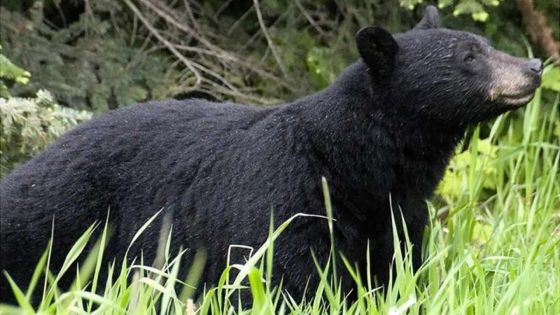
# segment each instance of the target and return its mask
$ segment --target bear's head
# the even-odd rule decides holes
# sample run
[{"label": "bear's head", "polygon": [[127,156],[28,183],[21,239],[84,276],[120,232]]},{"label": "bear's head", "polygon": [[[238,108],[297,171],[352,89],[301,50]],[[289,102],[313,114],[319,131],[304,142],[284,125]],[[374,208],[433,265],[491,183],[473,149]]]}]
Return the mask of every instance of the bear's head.
[{"label": "bear's head", "polygon": [[536,89],[540,84],[543,63],[538,59],[517,58],[492,48],[485,38],[472,33],[447,29],[440,27],[439,15],[435,7],[429,5],[422,20],[411,31],[393,36],[381,27],[366,27],[358,32],[356,38],[358,50],[370,74],[372,88],[384,99],[377,103],[387,106],[386,110],[396,114],[407,114],[439,124],[460,125],[475,123],[495,116],[506,111],[526,104],[531,100]]}]

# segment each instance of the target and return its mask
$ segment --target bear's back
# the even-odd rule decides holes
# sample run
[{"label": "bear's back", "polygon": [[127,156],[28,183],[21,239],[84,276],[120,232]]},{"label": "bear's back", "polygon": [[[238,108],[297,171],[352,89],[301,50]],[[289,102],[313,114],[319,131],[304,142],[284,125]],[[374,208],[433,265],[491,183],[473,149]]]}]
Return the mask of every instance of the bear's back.
[{"label": "bear's back", "polygon": [[89,209],[99,209],[102,218],[111,203],[122,201],[113,198],[124,198],[133,187],[151,188],[153,192],[161,185],[160,181],[169,181],[179,169],[184,177],[195,172],[201,160],[206,158],[220,147],[228,145],[234,139],[246,136],[238,132],[248,129],[266,113],[265,109],[230,103],[215,103],[199,99],[180,100],[170,100],[146,103],[113,111],[80,125],[62,136],[43,153],[18,167],[5,178],[0,186],[0,206],[3,218],[7,221],[13,216],[15,220],[21,210],[26,212],[26,221],[36,222],[45,220],[43,209],[47,208],[52,213],[63,211],[65,207],[76,207],[77,204]]}]

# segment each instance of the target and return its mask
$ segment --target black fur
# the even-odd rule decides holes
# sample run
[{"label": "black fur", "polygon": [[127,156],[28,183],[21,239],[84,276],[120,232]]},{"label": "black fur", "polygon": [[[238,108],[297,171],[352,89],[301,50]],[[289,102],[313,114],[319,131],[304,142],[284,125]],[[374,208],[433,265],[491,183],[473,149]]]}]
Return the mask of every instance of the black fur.
[{"label": "black fur", "polygon": [[[488,100],[486,88],[491,77],[484,67],[476,71],[464,65],[460,57],[467,42],[488,45],[475,34],[430,27],[435,25],[433,16],[415,30],[393,37],[381,28],[371,28],[359,33],[357,40],[362,59],[353,64],[328,89],[284,105],[265,109],[230,103],[218,103],[197,99],[158,101],[114,111],[81,125],[63,136],[45,152],[14,170],[0,185],[1,230],[0,263],[20,285],[25,286],[36,262],[47,245],[53,217],[55,221],[54,246],[52,265],[56,270],[73,241],[95,220],[104,221],[110,208],[110,221],[116,229],[106,253],[111,257],[122,257],[135,232],[159,209],[173,216],[173,251],[182,246],[192,251],[204,247],[209,252],[204,281],[213,285],[224,267],[229,245],[239,244],[257,247],[266,240],[271,208],[277,225],[297,213],[325,215],[320,177],[326,176],[331,189],[334,210],[336,248],[364,271],[366,248],[369,240],[373,273],[381,283],[387,283],[392,254],[391,209],[402,211],[414,249],[413,254],[415,267],[421,264],[420,246],[427,217],[425,200],[430,197],[467,125],[498,114],[506,110]],[[330,243],[327,221],[319,218],[299,218],[292,224],[275,245],[275,279],[284,278],[285,289],[298,296],[309,278],[315,283],[316,273],[310,250],[322,261],[329,255]],[[160,225],[154,223],[130,253],[138,255],[141,246],[147,263],[154,259]],[[4,278],[0,284],[2,302],[10,299]]]}]

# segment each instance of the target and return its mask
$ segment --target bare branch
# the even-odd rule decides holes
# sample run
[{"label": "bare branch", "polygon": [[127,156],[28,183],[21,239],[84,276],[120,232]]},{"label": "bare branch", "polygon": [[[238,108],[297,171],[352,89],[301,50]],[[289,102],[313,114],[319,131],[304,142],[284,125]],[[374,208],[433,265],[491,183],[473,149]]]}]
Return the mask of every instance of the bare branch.
[{"label": "bare branch", "polygon": [[304,16],[313,27],[314,28],[316,29],[319,34],[324,35],[325,35],[324,31],[321,28],[309,14],[302,5],[300,1],[299,0],[295,0],[295,3],[297,7]]},{"label": "bare branch", "polygon": [[258,4],[258,0],[254,0],[254,5],[258,20],[259,24],[264,35],[275,59],[282,73],[285,78],[288,78],[287,72],[285,67],[277,50],[267,30],[263,20],[262,15],[260,8]]},{"label": "bare branch", "polygon": [[174,45],[167,41],[142,14],[138,8],[129,0],[124,0],[127,5],[134,13],[152,34],[162,43],[195,75],[196,79],[195,86],[191,88],[194,90],[199,87],[202,81],[202,77],[199,72],[196,68],[196,64],[190,61],[175,48]]}]

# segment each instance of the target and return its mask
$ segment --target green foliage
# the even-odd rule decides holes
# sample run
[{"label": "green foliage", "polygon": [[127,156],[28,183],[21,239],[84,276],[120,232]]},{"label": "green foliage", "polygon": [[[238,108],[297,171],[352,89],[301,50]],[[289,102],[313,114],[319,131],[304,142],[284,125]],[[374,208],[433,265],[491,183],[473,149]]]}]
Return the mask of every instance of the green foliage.
[{"label": "green foliage", "polygon": [[[486,7],[491,6],[498,6],[504,0],[479,0],[481,1],[473,0],[461,0],[454,6],[453,15],[458,16],[462,14],[470,14],[473,20],[483,22],[487,21],[489,17],[489,13],[487,12]],[[454,2],[451,0],[440,1],[438,8],[443,8],[449,6]]]},{"label": "green foliage", "polygon": [[52,141],[73,126],[90,118],[91,113],[63,107],[57,104],[49,92],[40,89],[35,98],[20,98],[14,97],[6,99],[0,98],[0,178],[17,164],[40,152]]},{"label": "green foliage", "polygon": [[[496,180],[495,178],[497,171],[495,166],[489,163],[479,163],[471,164],[473,155],[477,160],[484,161],[489,161],[496,158],[497,147],[491,143],[490,138],[478,140],[475,146],[464,152],[458,152],[451,161],[445,175],[438,188],[437,193],[449,202],[452,200],[457,199],[463,194],[469,191],[468,187],[468,174],[472,172],[483,173],[486,180],[482,183],[482,188],[495,192],[496,186]],[[474,166],[478,169],[471,170]],[[478,139],[478,131],[476,139]]]},{"label": "green foliage", "polygon": [[[504,0],[458,0],[460,1],[452,0],[439,0],[438,3],[438,8],[442,9],[448,7],[453,7],[453,15],[457,16],[465,14],[470,14],[473,20],[482,22],[486,22],[489,17],[486,7],[493,6],[498,6]],[[423,2],[422,0],[400,0],[400,5],[409,9],[410,10],[414,9],[415,7]]]},{"label": "green foliage", "polygon": [[555,66],[551,66],[544,69],[541,86],[546,89],[548,89],[556,92],[560,92],[560,67]]},{"label": "green foliage", "polygon": [[[0,97],[6,98],[10,96],[7,85],[7,81],[11,80],[21,84],[26,84],[29,82],[30,74],[29,72],[22,69],[15,65],[6,57],[0,53]],[[0,45],[0,50],[2,48]]]},{"label": "green foliage", "polygon": [[[118,2],[106,0],[87,2],[87,12],[67,16],[76,20],[66,20],[61,11],[62,21],[54,22],[61,19],[58,12],[47,15],[58,4],[47,1],[34,1],[34,5],[22,12],[0,10],[0,41],[5,48],[5,54],[12,60],[33,74],[34,79],[30,84],[12,87],[12,92],[16,95],[31,95],[39,89],[48,89],[60,103],[78,109],[85,109],[97,112],[149,99],[160,98],[170,95],[175,87],[169,74],[173,72],[173,67],[166,56],[149,47],[149,42],[137,37],[133,28],[130,33],[122,30],[132,25],[128,14]],[[59,5],[70,5],[74,2],[66,2]]]}]

